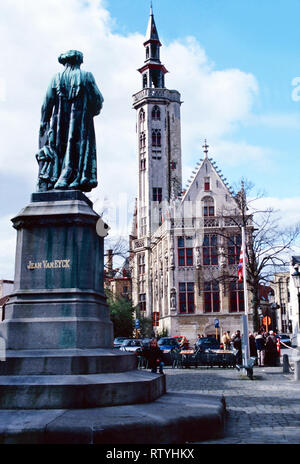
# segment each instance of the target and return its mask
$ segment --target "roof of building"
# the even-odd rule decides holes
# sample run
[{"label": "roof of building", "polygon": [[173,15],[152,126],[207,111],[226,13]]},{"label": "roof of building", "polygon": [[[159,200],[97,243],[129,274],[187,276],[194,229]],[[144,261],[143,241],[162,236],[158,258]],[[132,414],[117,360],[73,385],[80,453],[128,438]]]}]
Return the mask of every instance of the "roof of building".
[{"label": "roof of building", "polygon": [[7,302],[9,300],[9,296],[5,296],[1,298],[0,299],[0,307],[4,306]]}]

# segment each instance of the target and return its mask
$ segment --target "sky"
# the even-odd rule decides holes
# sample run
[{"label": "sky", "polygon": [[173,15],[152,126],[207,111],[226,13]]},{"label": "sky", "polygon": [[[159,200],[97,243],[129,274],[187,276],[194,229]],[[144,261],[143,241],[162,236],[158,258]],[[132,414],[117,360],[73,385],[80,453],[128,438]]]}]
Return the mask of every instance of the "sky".
[{"label": "sky", "polygon": [[[300,220],[300,165],[299,158],[300,136],[300,32],[298,24],[300,13],[300,0],[175,0],[153,0],[153,11],[162,47],[161,60],[169,72],[166,76],[166,87],[181,92],[183,187],[202,154],[202,146],[206,137],[209,147],[209,152],[233,188],[243,177],[253,182],[256,190],[265,192],[264,204],[279,209],[284,223],[293,224]],[[109,222],[111,236],[127,235],[137,189],[137,176],[135,112],[132,108],[132,95],[142,89],[140,74],[136,71],[144,63],[144,50],[143,43],[149,17],[150,1],[143,0],[2,0],[0,7],[0,37],[2,46],[0,75],[0,279],[13,279],[16,231],[12,228],[10,219],[29,203],[31,193],[36,190],[37,166],[35,157],[38,147],[38,135],[41,105],[51,78],[61,67],[57,60],[59,54],[70,49],[78,49],[85,55],[82,68],[92,72],[104,97],[104,105],[101,114],[94,119],[97,139],[98,173],[99,186],[88,195],[94,203],[94,209]]]}]

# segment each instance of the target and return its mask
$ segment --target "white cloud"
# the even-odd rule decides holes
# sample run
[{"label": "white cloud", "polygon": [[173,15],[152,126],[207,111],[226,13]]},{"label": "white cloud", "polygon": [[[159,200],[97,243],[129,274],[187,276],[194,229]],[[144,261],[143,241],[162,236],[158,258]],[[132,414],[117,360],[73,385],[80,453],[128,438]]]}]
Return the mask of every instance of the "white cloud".
[{"label": "white cloud", "polygon": [[264,197],[256,200],[255,203],[255,209],[258,209],[262,211],[267,208],[271,208],[273,209],[281,227],[285,227],[294,226],[299,223],[300,225],[300,207],[299,209],[300,201],[300,197],[283,198],[269,197]]}]

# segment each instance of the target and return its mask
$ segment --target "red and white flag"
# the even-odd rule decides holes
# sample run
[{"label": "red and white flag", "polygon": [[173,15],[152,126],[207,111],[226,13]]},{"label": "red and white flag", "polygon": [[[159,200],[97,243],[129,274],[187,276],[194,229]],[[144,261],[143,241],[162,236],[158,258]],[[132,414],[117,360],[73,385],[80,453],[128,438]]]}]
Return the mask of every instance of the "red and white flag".
[{"label": "red and white flag", "polygon": [[238,268],[238,282],[242,282],[243,280],[243,267],[244,263],[243,254],[243,248],[242,246],[240,253],[239,263]]}]

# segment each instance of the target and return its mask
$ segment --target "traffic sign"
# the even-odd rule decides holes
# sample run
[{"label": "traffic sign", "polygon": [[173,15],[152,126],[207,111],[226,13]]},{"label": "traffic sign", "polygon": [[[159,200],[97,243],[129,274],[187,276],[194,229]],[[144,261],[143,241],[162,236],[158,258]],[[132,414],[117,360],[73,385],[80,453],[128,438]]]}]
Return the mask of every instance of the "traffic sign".
[{"label": "traffic sign", "polygon": [[219,319],[215,319],[214,322],[214,324],[215,328],[219,328]]},{"label": "traffic sign", "polygon": [[269,316],[265,316],[262,321],[263,323],[263,325],[269,326],[271,323],[271,317]]},{"label": "traffic sign", "polygon": [[136,329],[140,328],[140,324],[139,319],[135,319],[135,327]]}]

